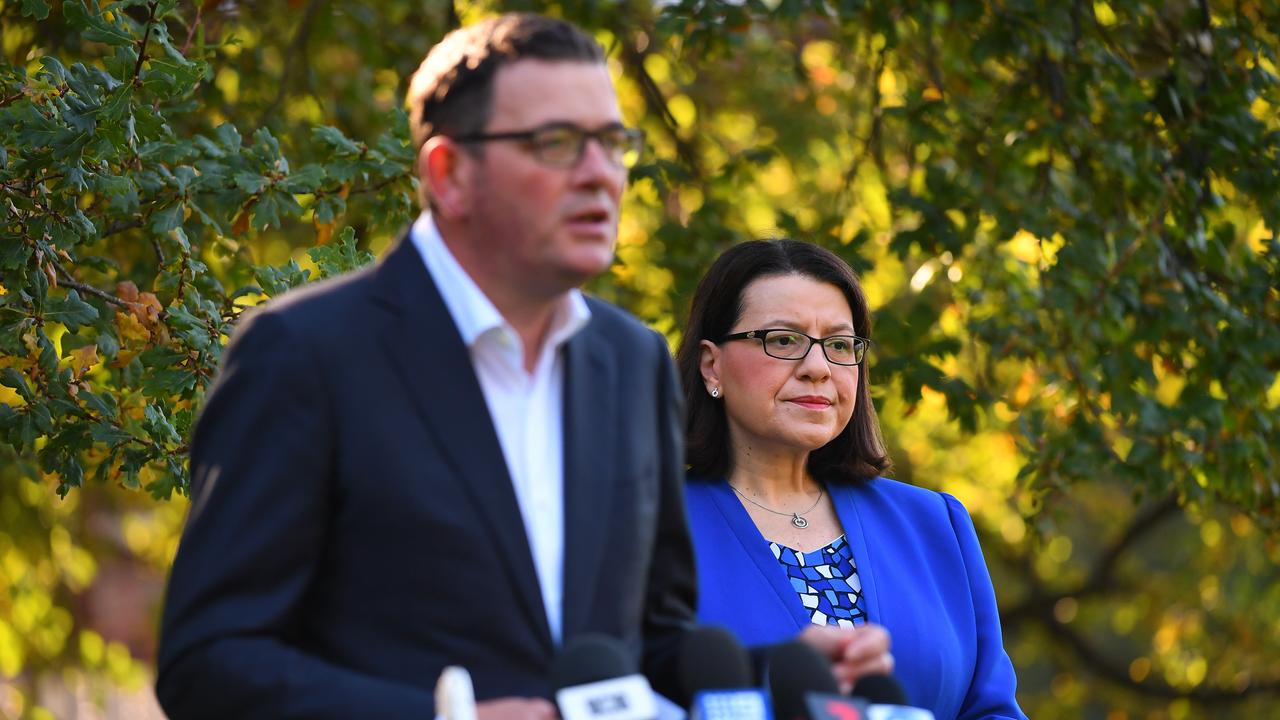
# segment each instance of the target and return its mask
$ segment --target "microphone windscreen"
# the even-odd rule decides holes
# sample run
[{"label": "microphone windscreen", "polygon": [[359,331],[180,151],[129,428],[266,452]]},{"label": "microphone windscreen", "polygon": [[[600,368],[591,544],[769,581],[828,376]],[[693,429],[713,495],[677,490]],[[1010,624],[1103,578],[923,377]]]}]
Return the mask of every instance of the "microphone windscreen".
[{"label": "microphone windscreen", "polygon": [[697,693],[710,690],[723,690],[750,687],[754,686],[751,660],[747,651],[731,632],[721,627],[705,626],[695,628],[685,633],[681,641],[677,657],[677,670],[681,688],[685,696],[677,699],[687,705]]},{"label": "microphone windscreen", "polygon": [[862,677],[857,681],[851,694],[856,697],[862,698],[873,704],[898,705],[906,706],[911,704],[901,683],[891,676],[881,674]]},{"label": "microphone windscreen", "polygon": [[553,691],[626,676],[637,672],[634,662],[628,660],[628,655],[623,644],[614,638],[598,634],[584,634],[569,640],[553,662],[550,675]]},{"label": "microphone windscreen", "polygon": [[803,720],[810,717],[806,702],[806,693],[839,694],[829,661],[816,650],[800,641],[792,641],[774,647],[768,658],[767,683],[773,699],[775,719],[780,720]]}]

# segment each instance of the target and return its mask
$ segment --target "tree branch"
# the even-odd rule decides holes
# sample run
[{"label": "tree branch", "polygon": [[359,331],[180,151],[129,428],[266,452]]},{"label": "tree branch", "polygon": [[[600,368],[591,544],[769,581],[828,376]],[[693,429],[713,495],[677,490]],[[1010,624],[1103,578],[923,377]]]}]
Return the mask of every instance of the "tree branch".
[{"label": "tree branch", "polygon": [[138,58],[133,73],[132,82],[135,86],[138,85],[140,72],[146,59],[146,49],[155,19],[155,13],[158,7],[158,0],[148,5],[148,16],[143,37],[139,43]]},{"label": "tree branch", "polygon": [[284,65],[276,96],[270,105],[264,111],[259,124],[264,126],[271,116],[275,114],[287,94],[289,80],[298,57],[305,54],[305,48],[318,11],[326,0],[311,0],[306,9],[302,21],[297,29],[286,53]]},{"label": "tree branch", "polygon": [[1052,615],[1053,607],[1062,599],[1105,594],[1115,588],[1115,570],[1122,555],[1179,509],[1176,496],[1170,494],[1151,504],[1137,510],[1125,528],[1100,554],[1083,582],[1071,588],[1052,589],[1045,586],[1035,573],[1028,556],[1017,554],[1005,554],[1005,560],[1022,569],[1024,575],[1032,586],[1030,596],[1018,604],[1001,610],[1002,621],[1016,623]]},{"label": "tree branch", "polygon": [[1174,494],[1169,494],[1152,504],[1138,510],[1122,533],[1106,548],[1096,561],[1088,578],[1080,587],[1078,594],[1098,592],[1114,579],[1114,571],[1123,553],[1130,549],[1143,537],[1152,531],[1166,519],[1175,514],[1180,508],[1177,498]]},{"label": "tree branch", "polygon": [[202,0],[198,0],[195,4],[196,12],[195,18],[189,28],[187,36],[180,52],[184,56],[186,56],[199,26],[201,25],[204,3]]},{"label": "tree branch", "polygon": [[1172,699],[1188,699],[1206,703],[1225,704],[1242,702],[1256,695],[1280,694],[1280,681],[1272,680],[1247,685],[1241,688],[1201,687],[1186,689],[1173,686],[1161,680],[1148,679],[1138,682],[1129,675],[1128,667],[1116,662],[1095,647],[1069,625],[1058,622],[1050,612],[1042,618],[1042,623],[1048,633],[1069,648],[1093,674],[1131,691],[1152,697]]},{"label": "tree branch", "polygon": [[78,282],[55,258],[49,255],[49,260],[54,266],[57,272],[63,279],[61,285],[98,298],[128,310],[133,310],[135,304],[92,286]]},{"label": "tree branch", "polygon": [[130,220],[126,221],[119,221],[113,222],[107,225],[99,236],[100,239],[125,231],[142,227],[143,224],[141,220]]},{"label": "tree branch", "polygon": [[621,53],[624,67],[639,85],[648,111],[660,118],[669,138],[675,144],[677,155],[681,161],[694,175],[700,185],[704,183],[705,174],[701,169],[698,154],[692,143],[681,138],[678,132],[678,124],[670,110],[660,88],[644,66],[644,58],[646,53],[635,47],[634,43],[621,40],[629,35],[620,30],[614,34],[620,39]]}]

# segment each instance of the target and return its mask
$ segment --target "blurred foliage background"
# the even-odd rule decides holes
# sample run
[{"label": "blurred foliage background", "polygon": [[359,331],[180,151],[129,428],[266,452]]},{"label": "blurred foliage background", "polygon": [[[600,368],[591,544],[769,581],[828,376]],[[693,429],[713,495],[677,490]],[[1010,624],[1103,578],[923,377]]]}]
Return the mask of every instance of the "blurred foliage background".
[{"label": "blurred foliage background", "polygon": [[592,286],[677,341],[693,286],[711,258],[735,241],[787,234],[831,247],[860,271],[875,311],[874,394],[900,479],[956,493],[973,512],[996,584],[1024,707],[1033,718],[1258,718],[1280,704],[1280,120],[1280,7],[1272,0],[1026,0],[874,3],[862,0],[508,1],[0,0],[0,213],[0,717],[146,717],[159,599],[186,509],[186,439],[237,315],[292,286],[365,264],[391,244],[417,211],[402,101],[407,80],[427,48],[451,27],[506,9],[559,14],[593,31],[607,49],[626,118],[647,130],[651,150],[628,190],[615,268]]}]

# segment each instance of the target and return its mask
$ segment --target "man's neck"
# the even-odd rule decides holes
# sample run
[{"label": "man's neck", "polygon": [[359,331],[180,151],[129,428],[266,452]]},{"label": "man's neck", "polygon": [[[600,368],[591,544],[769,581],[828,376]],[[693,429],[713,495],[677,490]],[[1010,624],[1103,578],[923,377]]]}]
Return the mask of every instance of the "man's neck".
[{"label": "man's neck", "polygon": [[523,365],[526,372],[533,373],[555,315],[566,299],[568,292],[536,295],[516,288],[494,271],[490,264],[475,261],[463,243],[451,242],[442,236],[446,246],[463,269],[520,337],[523,349]]}]

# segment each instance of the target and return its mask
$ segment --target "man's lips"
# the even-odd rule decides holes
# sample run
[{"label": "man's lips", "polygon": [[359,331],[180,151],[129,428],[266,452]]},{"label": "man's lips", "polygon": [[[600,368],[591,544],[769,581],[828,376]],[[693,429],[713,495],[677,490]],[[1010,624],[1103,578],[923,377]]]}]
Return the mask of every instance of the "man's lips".
[{"label": "man's lips", "polygon": [[591,208],[573,213],[565,216],[564,227],[575,236],[582,238],[589,238],[595,240],[611,240],[616,230],[617,224],[615,215],[607,209],[601,208]]},{"label": "man's lips", "polygon": [[595,224],[609,222],[613,217],[613,213],[608,207],[602,206],[593,206],[580,209],[566,215],[566,220],[572,224]]}]

